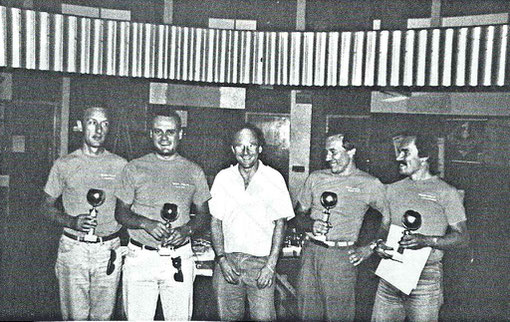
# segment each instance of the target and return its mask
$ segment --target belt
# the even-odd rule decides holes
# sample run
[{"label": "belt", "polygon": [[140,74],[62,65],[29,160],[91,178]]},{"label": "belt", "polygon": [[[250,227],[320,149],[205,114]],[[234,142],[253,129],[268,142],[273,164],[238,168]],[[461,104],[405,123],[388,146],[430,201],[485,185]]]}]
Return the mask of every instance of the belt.
[{"label": "belt", "polygon": [[[77,236],[67,232],[68,231],[63,231],[63,235],[74,240],[76,240],[80,242],[91,243],[100,243],[114,239],[120,236],[120,234],[118,231],[110,235],[102,237],[100,236],[94,236],[97,238],[94,240],[89,240],[83,235],[81,235]],[[92,238],[93,235],[89,237]]]},{"label": "belt", "polygon": [[344,247],[352,246],[356,243],[355,242],[349,241],[322,241],[314,239],[315,238],[308,237],[307,240],[308,240],[314,244],[319,246],[327,248]]},{"label": "belt", "polygon": [[[147,250],[156,251],[160,249],[152,246],[145,245],[135,240],[131,239],[130,238],[130,242],[134,245]],[[185,243],[181,245],[173,247],[171,246],[169,246],[169,248],[175,250],[186,245],[190,243],[189,238],[188,241]]]}]

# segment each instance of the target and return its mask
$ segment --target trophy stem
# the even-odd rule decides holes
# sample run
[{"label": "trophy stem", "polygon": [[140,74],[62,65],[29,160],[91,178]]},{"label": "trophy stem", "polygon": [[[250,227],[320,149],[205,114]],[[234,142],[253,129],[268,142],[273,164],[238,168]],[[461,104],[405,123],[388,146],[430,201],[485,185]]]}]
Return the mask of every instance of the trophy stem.
[{"label": "trophy stem", "polygon": [[[89,214],[93,219],[97,218],[97,211],[95,207],[94,207],[90,210]],[[95,233],[95,228],[93,227],[88,231],[87,235],[94,235]]]}]

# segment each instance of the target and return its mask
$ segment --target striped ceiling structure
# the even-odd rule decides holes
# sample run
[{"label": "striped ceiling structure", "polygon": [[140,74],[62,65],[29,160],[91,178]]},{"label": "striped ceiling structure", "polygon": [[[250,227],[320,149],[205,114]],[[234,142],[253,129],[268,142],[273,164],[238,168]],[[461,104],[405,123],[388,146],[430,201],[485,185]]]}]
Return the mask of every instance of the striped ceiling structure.
[{"label": "striped ceiling structure", "polygon": [[273,32],[209,29],[70,16],[0,6],[0,67],[42,70],[71,73],[148,78],[152,79],[229,84],[337,87],[351,86],[380,87],[426,87],[502,86],[509,85],[507,54],[508,50],[508,25],[498,25],[452,28],[433,28],[425,29],[330,32]]}]

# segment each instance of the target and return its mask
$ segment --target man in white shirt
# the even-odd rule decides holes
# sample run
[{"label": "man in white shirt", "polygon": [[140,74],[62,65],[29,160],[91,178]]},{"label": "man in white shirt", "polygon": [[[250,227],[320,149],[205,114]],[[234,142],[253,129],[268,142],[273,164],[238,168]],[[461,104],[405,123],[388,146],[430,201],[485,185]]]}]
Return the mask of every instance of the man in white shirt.
[{"label": "man in white shirt", "polygon": [[245,311],[245,298],[248,298],[250,318],[256,320],[275,320],[276,316],[274,303],[275,269],[284,236],[286,221],[294,216],[293,208],[285,182],[281,174],[274,169],[263,164],[259,159],[259,155],[262,151],[263,136],[261,130],[250,124],[245,124],[235,133],[231,147],[238,164],[218,172],[211,189],[212,198],[209,202],[210,211],[212,215],[211,228],[217,263],[214,272],[213,281],[216,292],[220,320],[243,320]]}]

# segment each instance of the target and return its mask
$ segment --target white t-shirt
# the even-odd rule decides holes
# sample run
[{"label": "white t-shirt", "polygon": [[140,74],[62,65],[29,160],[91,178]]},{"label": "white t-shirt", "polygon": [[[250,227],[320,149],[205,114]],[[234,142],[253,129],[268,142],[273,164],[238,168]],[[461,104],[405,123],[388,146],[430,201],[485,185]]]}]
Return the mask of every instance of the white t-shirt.
[{"label": "white t-shirt", "polygon": [[211,191],[212,197],[209,201],[209,206],[212,216],[222,221],[225,253],[240,252],[256,256],[266,256],[270,254],[275,221],[282,218],[291,219],[294,215],[292,204],[284,179],[278,171],[265,165],[259,160],[259,166],[246,190],[243,179],[239,171],[238,165],[232,166],[219,172],[215,178]]}]

